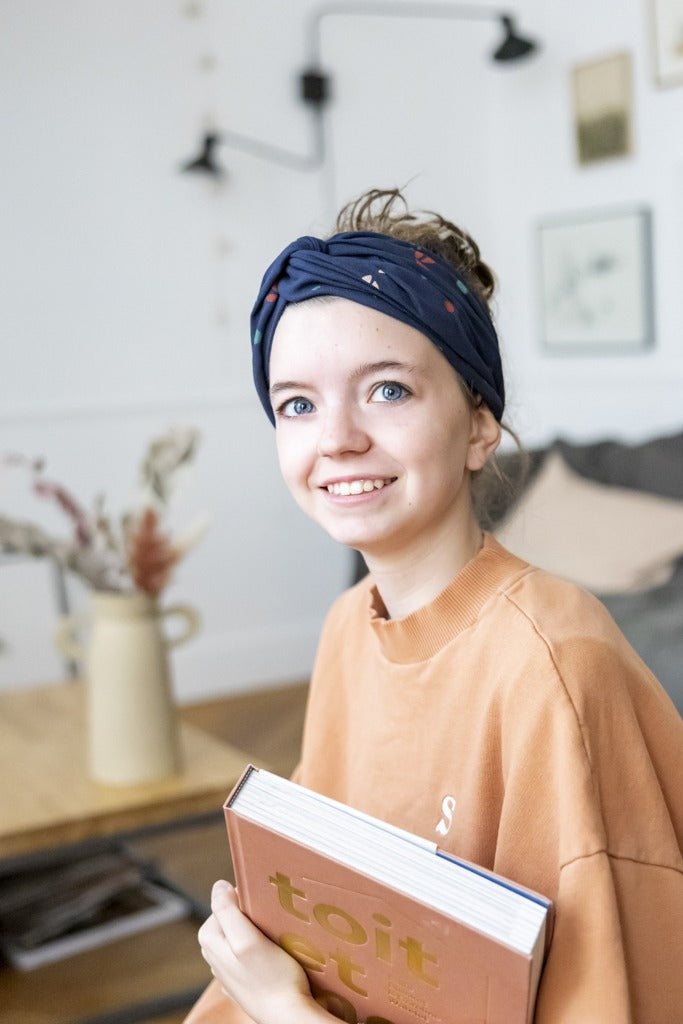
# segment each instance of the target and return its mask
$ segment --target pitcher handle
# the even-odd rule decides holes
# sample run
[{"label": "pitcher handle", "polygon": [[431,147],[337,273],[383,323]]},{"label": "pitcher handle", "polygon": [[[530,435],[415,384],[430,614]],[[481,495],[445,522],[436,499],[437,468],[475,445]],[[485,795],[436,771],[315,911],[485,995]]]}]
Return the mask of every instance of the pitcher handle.
[{"label": "pitcher handle", "polygon": [[174,647],[185,643],[196,635],[200,627],[201,621],[199,613],[193,608],[187,605],[177,604],[160,610],[160,618],[168,618],[174,616],[179,616],[185,620],[185,629],[178,634],[170,636],[165,635],[165,643],[170,647]]},{"label": "pitcher handle", "polygon": [[54,642],[57,649],[67,660],[82,662],[85,656],[85,649],[76,638],[76,634],[88,624],[89,616],[82,614],[73,614],[60,617],[54,636]]}]

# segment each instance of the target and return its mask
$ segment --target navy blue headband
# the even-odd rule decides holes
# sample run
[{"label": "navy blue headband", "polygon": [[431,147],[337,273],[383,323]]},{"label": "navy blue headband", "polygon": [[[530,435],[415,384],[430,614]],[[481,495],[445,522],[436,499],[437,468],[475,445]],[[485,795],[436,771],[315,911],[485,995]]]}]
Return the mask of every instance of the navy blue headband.
[{"label": "navy blue headband", "polygon": [[253,372],[257,392],[271,423],[275,420],[269,396],[269,361],[274,334],[281,315],[289,304],[324,295],[342,297],[385,313],[417,329],[431,340],[466,383],[480,396],[498,420],[502,417],[504,406],[504,385],[497,335],[486,306],[454,269],[442,259],[409,243],[373,232],[345,232],[325,240],[310,236],[300,238],[285,248],[266,271],[251,317]]}]

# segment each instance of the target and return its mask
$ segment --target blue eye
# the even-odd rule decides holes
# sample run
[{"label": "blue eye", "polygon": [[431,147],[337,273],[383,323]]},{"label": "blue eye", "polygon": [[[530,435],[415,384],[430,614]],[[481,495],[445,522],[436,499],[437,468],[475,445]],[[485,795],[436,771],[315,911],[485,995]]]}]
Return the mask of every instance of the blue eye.
[{"label": "blue eye", "polygon": [[279,411],[282,416],[293,418],[308,414],[314,411],[314,406],[308,399],[300,397],[296,397],[289,400],[282,405]]},{"label": "blue eye", "polygon": [[405,397],[410,393],[407,388],[397,382],[389,381],[382,383],[376,387],[371,396],[372,401],[383,402],[395,402]]}]

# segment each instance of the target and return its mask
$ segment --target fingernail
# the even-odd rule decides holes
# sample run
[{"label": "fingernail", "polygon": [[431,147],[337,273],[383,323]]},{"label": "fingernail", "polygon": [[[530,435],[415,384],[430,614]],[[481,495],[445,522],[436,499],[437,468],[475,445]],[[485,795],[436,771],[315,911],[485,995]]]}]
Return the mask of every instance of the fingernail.
[{"label": "fingernail", "polygon": [[224,880],[217,880],[212,887],[212,898],[217,897],[226,896],[230,892],[232,888],[228,882]]}]

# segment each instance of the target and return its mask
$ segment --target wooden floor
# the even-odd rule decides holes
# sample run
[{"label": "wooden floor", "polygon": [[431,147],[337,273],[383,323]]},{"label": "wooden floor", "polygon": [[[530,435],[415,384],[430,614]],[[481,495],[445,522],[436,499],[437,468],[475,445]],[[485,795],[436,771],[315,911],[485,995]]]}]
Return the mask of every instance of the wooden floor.
[{"label": "wooden floor", "polygon": [[[196,940],[197,922],[182,920],[27,973],[0,966],[0,1024],[72,1024],[80,1019],[113,1018],[116,1010],[127,1005],[145,1001],[158,994],[200,988],[210,980],[208,969],[200,956]],[[187,706],[180,711],[183,719],[245,750],[253,761],[284,775],[290,775],[298,758],[307,688],[307,683],[295,683],[287,687]],[[157,863],[165,875],[204,903],[217,877],[232,877],[224,823],[218,810],[215,822],[197,829],[160,835],[136,844],[136,850]],[[145,1020],[140,1024],[181,1024],[187,1011],[183,1009]]]}]

